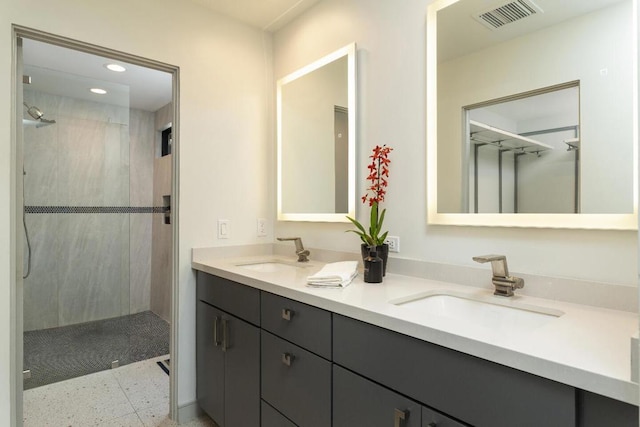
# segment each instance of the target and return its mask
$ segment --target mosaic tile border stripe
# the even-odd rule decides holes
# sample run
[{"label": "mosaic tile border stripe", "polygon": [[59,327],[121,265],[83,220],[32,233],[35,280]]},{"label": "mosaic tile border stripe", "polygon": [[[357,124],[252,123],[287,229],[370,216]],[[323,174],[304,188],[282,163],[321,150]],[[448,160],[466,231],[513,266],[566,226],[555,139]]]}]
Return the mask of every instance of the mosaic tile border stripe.
[{"label": "mosaic tile border stripe", "polygon": [[138,207],[116,206],[24,206],[25,213],[32,214],[47,214],[52,213],[56,214],[60,213],[64,214],[73,213],[79,213],[83,214],[92,213],[120,213],[124,214],[139,213],[164,213],[169,209],[165,207]]}]

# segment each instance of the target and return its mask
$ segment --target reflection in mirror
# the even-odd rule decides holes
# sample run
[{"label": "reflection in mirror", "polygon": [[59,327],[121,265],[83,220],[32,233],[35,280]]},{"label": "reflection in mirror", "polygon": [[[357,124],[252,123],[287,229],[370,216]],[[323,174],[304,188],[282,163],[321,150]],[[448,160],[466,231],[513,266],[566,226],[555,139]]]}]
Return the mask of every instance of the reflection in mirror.
[{"label": "reflection in mirror", "polygon": [[333,53],[279,80],[277,86],[278,144],[278,220],[347,222],[346,215],[354,215],[355,208],[355,43]]},{"label": "reflection in mirror", "polygon": [[[430,5],[428,11],[428,101],[428,172],[429,222],[439,224],[578,228],[637,229],[637,116],[637,69],[635,0],[536,0],[534,5],[527,0],[507,1],[489,4],[482,0],[440,0]],[[528,148],[533,154],[513,156],[518,150],[504,151],[499,166],[501,139],[516,137],[541,148]],[[521,11],[516,16],[506,17],[502,2]],[[502,136],[492,135],[489,141],[482,139],[496,130],[507,132]],[[542,104],[542,108],[527,112],[530,106]]]},{"label": "reflection in mirror", "polygon": [[520,94],[505,100],[497,100],[477,106],[464,107],[466,145],[469,179],[469,212],[478,213],[579,213],[579,85],[577,81],[567,85],[543,89],[532,94]]}]

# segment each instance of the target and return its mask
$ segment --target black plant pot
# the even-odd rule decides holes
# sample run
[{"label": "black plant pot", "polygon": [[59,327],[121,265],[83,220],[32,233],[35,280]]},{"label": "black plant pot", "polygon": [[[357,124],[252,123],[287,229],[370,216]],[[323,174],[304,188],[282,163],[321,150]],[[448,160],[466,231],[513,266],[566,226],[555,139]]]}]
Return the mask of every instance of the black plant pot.
[{"label": "black plant pot", "polygon": [[[388,244],[384,244],[375,247],[378,257],[382,259],[383,265],[383,276],[387,275],[386,274],[386,270],[389,250]],[[371,247],[362,242],[361,247],[361,253],[363,260],[368,256],[371,249]]]}]

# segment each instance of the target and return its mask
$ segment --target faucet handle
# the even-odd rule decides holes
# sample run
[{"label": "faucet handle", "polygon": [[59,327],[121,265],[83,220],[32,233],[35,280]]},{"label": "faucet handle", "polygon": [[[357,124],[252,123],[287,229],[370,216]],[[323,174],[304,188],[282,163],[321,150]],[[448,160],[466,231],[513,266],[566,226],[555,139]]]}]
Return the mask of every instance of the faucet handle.
[{"label": "faucet handle", "polygon": [[489,254],[491,255],[475,256],[472,259],[477,262],[482,263],[491,262],[493,275],[495,277],[509,277],[509,273],[506,258],[507,257],[503,255]]},{"label": "faucet handle", "polygon": [[296,254],[298,255],[298,262],[307,262],[310,254],[309,250],[305,250],[300,237],[288,237],[284,238],[278,237],[277,240],[280,241],[294,241],[296,250]]},{"label": "faucet handle", "polygon": [[481,263],[491,262],[493,275],[492,282],[495,287],[494,295],[509,297],[514,295],[513,290],[523,288],[524,286],[524,280],[521,278],[509,275],[506,258],[504,255],[485,255],[471,258],[475,261]]}]

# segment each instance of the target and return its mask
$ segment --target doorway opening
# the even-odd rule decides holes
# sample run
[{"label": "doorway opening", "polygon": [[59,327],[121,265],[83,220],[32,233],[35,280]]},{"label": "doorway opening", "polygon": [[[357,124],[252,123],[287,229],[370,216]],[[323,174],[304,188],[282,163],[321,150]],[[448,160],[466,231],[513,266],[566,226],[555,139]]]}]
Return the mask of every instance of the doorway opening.
[{"label": "doorway opening", "polygon": [[[18,208],[23,219],[23,230],[18,230],[18,247],[22,249],[22,279],[17,288],[18,360],[22,362],[23,381],[18,394],[47,385],[149,359],[159,359],[158,368],[171,376],[165,396],[173,395],[174,373],[170,371],[177,328],[173,323],[174,289],[174,252],[177,222],[175,206],[168,208],[163,197],[172,196],[176,186],[176,131],[171,137],[172,152],[162,158],[157,151],[166,129],[177,129],[177,68],[163,64],[23,28],[15,28],[17,39],[16,117],[23,120],[17,131],[18,170],[22,170],[22,179],[18,184]],[[173,397],[166,411],[175,406]]]}]

